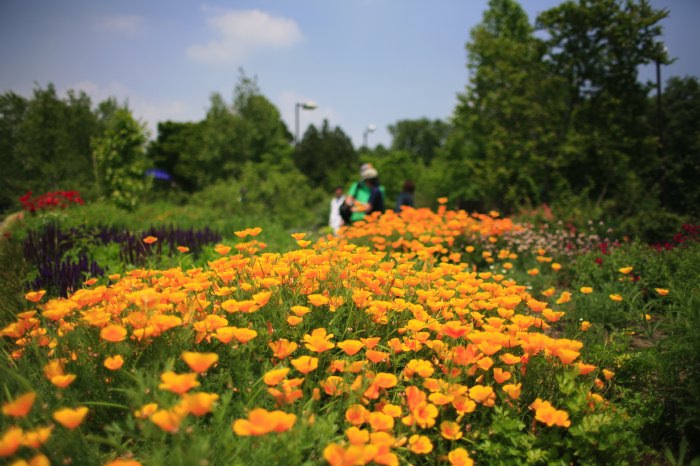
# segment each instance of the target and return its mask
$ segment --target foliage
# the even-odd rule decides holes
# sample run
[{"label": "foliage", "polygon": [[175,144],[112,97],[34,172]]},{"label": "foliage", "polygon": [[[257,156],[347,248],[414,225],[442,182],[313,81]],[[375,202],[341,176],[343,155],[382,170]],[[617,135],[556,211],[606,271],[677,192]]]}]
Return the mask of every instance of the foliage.
[{"label": "foliage", "polygon": [[198,157],[198,153],[202,146],[203,130],[203,122],[187,122],[183,123],[168,121],[158,123],[157,138],[148,145],[148,156],[154,166],[164,170],[172,176],[178,185],[190,192],[198,187],[198,180],[196,175],[200,169]]},{"label": "foliage", "polygon": [[700,189],[696,182],[700,177],[700,83],[697,77],[686,77],[682,78],[670,78],[667,82],[662,98],[662,112],[660,124],[663,132],[663,144],[660,163],[661,181],[662,186],[660,192],[662,206],[674,212],[690,214],[696,218],[700,217]]},{"label": "foliage", "polygon": [[[153,227],[141,232],[100,225],[75,227],[64,230],[56,223],[50,223],[41,229],[27,231],[23,244],[24,255],[23,259],[35,273],[31,274],[24,289],[44,289],[52,294],[64,297],[81,287],[85,279],[105,275],[105,272],[120,273],[130,266],[142,266],[156,262],[165,264],[164,258],[183,254],[177,248],[187,243],[187,255],[197,258],[202,254],[204,246],[221,240],[221,235],[206,228],[198,230],[169,227]],[[143,243],[143,239],[150,236],[160,238],[156,244]]]},{"label": "foliage", "polygon": [[391,151],[405,151],[411,154],[414,162],[421,161],[428,166],[435,157],[437,152],[444,144],[450,129],[448,124],[440,120],[432,120],[425,118],[414,120],[400,120],[393,124],[388,126],[388,130],[392,137]]},{"label": "foliage", "polygon": [[243,218],[268,217],[287,228],[311,225],[321,222],[323,217],[327,218],[327,213],[320,210],[326,208],[324,192],[317,188],[313,188],[305,176],[297,170],[289,159],[279,160],[270,159],[260,163],[246,163],[241,168],[241,175],[235,180],[217,182],[192,197],[191,204],[205,210],[212,209],[224,216],[235,216]]},{"label": "foliage", "polygon": [[119,109],[110,116],[103,136],[93,139],[92,145],[95,170],[97,182],[102,195],[118,206],[129,210],[133,210],[150,187],[152,180],[144,175],[149,163],[146,157],[145,149],[146,137],[145,128],[133,118],[129,110],[125,109]]},{"label": "foliage", "polygon": [[335,187],[346,183],[350,174],[356,173],[359,163],[358,156],[349,137],[338,127],[331,129],[328,120],[324,120],[320,129],[311,124],[296,147],[293,153],[294,163],[300,172],[304,174],[313,185],[323,188],[325,192],[332,192]]},{"label": "foliage", "polygon": [[255,78],[250,78],[242,71],[234,91],[234,99],[230,106],[218,92],[211,95],[209,109],[204,120],[196,123],[184,123],[166,122],[160,125],[157,140],[149,146],[149,157],[156,166],[169,172],[182,187],[191,192],[201,190],[216,182],[241,177],[245,163],[259,163],[269,158],[288,158],[292,150],[290,144],[291,136],[282,120],[278,109],[261,93]]},{"label": "foliage", "polygon": [[49,84],[46,88],[36,87],[30,99],[8,92],[0,96],[0,149],[3,159],[2,181],[0,185],[0,211],[17,205],[17,198],[28,190],[39,192],[55,191],[69,187],[82,190],[93,185],[93,176],[90,141],[101,132],[102,128],[97,111],[93,111],[91,100],[85,93],[69,91],[64,99],[59,98],[53,85]]}]

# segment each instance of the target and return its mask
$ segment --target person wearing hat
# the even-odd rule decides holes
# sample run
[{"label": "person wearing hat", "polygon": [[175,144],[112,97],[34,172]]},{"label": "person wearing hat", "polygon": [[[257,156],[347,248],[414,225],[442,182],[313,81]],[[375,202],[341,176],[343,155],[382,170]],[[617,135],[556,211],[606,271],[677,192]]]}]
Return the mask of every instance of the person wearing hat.
[{"label": "person wearing hat", "polygon": [[[363,219],[370,209],[372,213],[371,206],[369,203],[373,190],[370,184],[374,181],[376,189],[381,193],[382,207],[381,211],[383,212],[384,187],[380,185],[378,178],[378,173],[371,163],[363,163],[360,168],[360,180],[354,183],[347,192],[346,200],[346,204],[351,206],[351,214],[348,213],[344,223],[348,224]],[[377,194],[373,200],[376,204]],[[375,209],[379,206],[375,205]]]}]

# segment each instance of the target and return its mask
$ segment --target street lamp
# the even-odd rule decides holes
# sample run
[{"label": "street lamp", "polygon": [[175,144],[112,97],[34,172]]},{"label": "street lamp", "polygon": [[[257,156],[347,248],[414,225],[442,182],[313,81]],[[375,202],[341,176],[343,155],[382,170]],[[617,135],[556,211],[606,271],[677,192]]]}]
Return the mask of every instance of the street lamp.
[{"label": "street lamp", "polygon": [[373,124],[369,124],[365,130],[363,134],[363,146],[366,147],[368,146],[368,134],[373,132],[376,130],[376,126]]},{"label": "street lamp", "polygon": [[313,110],[317,108],[317,106],[314,102],[308,101],[306,102],[300,102],[296,103],[295,108],[295,143],[299,143],[299,109],[301,108],[305,110]]}]

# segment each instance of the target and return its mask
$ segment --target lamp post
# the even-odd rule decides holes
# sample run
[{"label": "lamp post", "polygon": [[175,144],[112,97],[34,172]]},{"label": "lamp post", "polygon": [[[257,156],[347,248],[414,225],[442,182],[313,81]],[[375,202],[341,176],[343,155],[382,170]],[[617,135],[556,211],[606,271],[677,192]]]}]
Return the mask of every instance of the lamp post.
[{"label": "lamp post", "polygon": [[369,124],[365,130],[364,129],[363,138],[363,145],[364,147],[368,147],[368,135],[376,130],[376,126],[373,124]]},{"label": "lamp post", "polygon": [[296,103],[295,108],[295,144],[298,144],[299,140],[299,112],[300,108],[306,110],[313,110],[317,108],[317,106],[314,102],[309,101],[305,102],[300,102]]}]

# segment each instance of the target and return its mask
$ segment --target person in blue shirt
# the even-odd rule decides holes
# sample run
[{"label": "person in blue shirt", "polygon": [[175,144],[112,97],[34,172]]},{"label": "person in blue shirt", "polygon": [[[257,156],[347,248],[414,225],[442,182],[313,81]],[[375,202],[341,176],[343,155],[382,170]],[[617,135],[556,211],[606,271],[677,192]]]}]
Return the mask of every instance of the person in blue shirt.
[{"label": "person in blue shirt", "polygon": [[384,204],[384,196],[378,179],[376,176],[371,178],[366,179],[365,182],[370,189],[370,196],[367,202],[366,209],[364,212],[367,215],[371,214],[375,212],[379,212],[384,213],[385,209]]},{"label": "person in blue shirt", "polygon": [[401,212],[401,206],[407,206],[414,207],[414,203],[413,194],[415,190],[415,186],[413,182],[408,180],[404,183],[402,191],[397,198],[395,212]]}]

